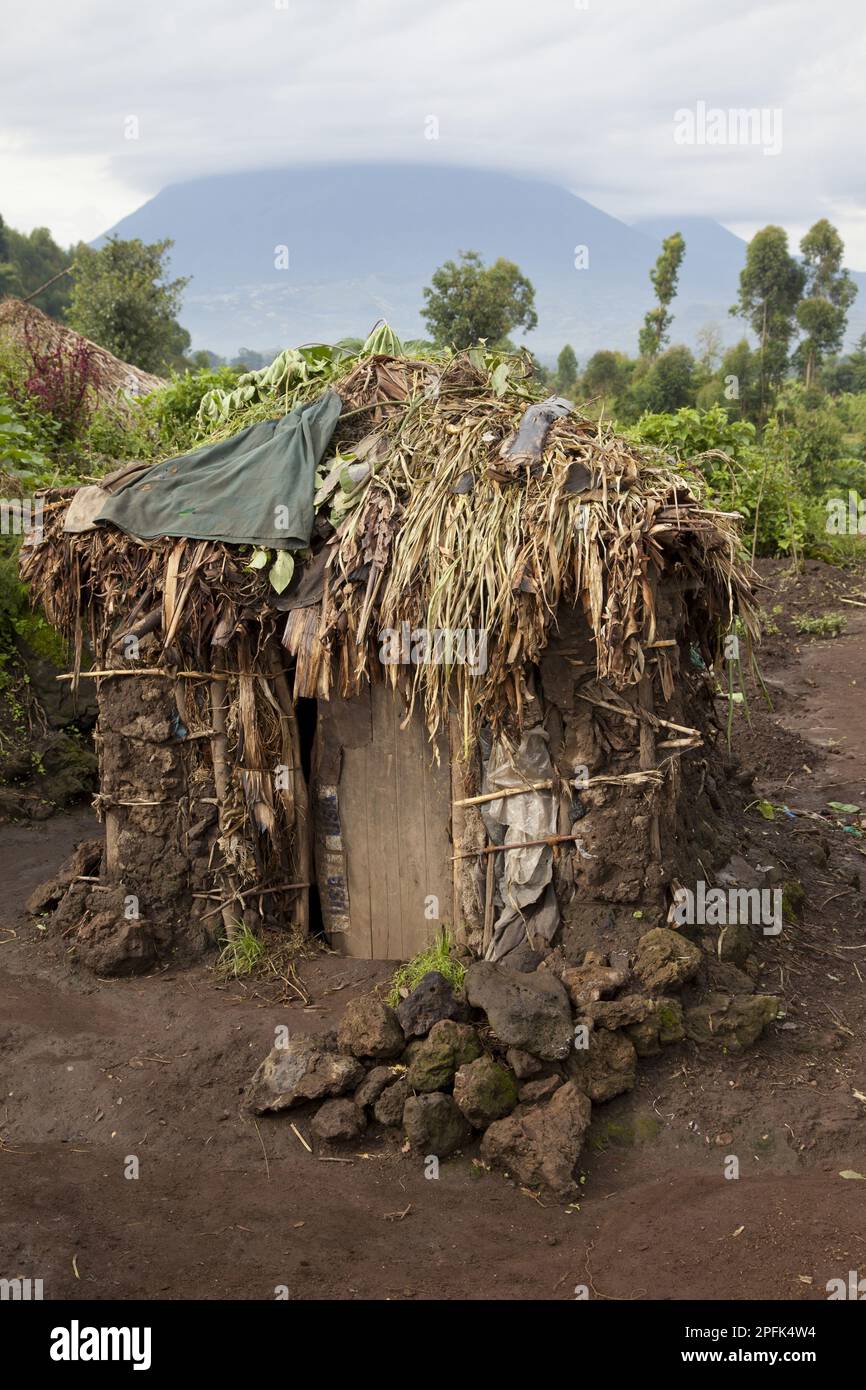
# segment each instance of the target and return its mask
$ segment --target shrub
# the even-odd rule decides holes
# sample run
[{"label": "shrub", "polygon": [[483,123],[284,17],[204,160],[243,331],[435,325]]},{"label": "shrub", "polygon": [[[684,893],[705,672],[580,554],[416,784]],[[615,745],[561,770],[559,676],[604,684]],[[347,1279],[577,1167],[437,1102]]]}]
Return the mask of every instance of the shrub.
[{"label": "shrub", "polygon": [[214,369],[208,368],[174,374],[168,384],[124,410],[106,405],[96,412],[90,425],[85,442],[92,458],[106,464],[125,459],[159,459],[190,451],[202,443],[202,433],[196,417],[203,394],[215,389],[231,390],[239,375],[234,369],[224,366]]},{"label": "shrub", "polygon": [[50,346],[41,342],[37,334],[28,326],[24,336],[24,365],[23,392],[39,410],[55,422],[57,442],[62,445],[76,441],[84,434],[97,405],[101,374],[95,346],[83,339],[72,339]]},{"label": "shrub", "polygon": [[[0,490],[20,492],[22,486],[33,485],[45,471],[48,466],[47,461],[35,446],[31,431],[11,400],[0,393]],[[5,489],[6,481],[12,481],[13,489]]]},{"label": "shrub", "polygon": [[705,410],[686,408],[670,414],[646,414],[626,432],[639,443],[651,444],[684,465],[692,461],[706,483],[710,500],[722,510],[742,514],[744,541],[763,554],[783,554],[802,547],[807,531],[804,499],[796,462],[786,455],[784,439],[776,433],[759,445],[754,424],[741,419],[731,419],[719,404]]},{"label": "shrub", "polygon": [[155,428],[160,451],[168,453],[181,452],[194,448],[202,436],[196,419],[204,395],[213,390],[231,391],[238,382],[239,372],[232,367],[223,366],[216,368],[207,368],[172,375],[168,385],[149,396],[143,404],[144,420]]}]

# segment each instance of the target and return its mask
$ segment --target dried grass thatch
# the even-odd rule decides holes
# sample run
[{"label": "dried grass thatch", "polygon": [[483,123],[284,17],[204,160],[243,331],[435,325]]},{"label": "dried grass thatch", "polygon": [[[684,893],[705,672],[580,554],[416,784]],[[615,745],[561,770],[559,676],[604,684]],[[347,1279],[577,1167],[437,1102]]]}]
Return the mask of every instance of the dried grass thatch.
[{"label": "dried grass thatch", "polygon": [[[240,548],[189,540],[138,541],[112,528],[66,536],[61,529],[71,490],[57,490],[46,498],[46,539],[24,560],[23,573],[51,620],[75,642],[77,671],[87,615],[89,640],[99,668],[112,667],[112,645],[143,621],[162,636],[157,665],[211,670],[215,649],[228,653],[244,642],[254,668],[272,637],[279,636],[294,662],[294,696],[354,694],[369,680],[386,680],[401,691],[409,708],[421,700],[432,738],[453,701],[469,735],[484,723],[504,732],[520,727],[523,669],[540,659],[561,603],[580,604],[594,637],[598,677],[618,691],[641,681],[648,649],[669,636],[656,628],[656,593],[667,578],[685,592],[695,638],[709,665],[717,656],[720,638],[739,616],[747,634],[756,626],[748,572],[741,558],[735,517],[705,507],[697,478],[642,455],[615,433],[571,412],[554,421],[537,462],[512,459],[508,452],[528,402],[525,388],[497,393],[482,366],[467,353],[439,362],[377,357],[358,363],[335,385],[345,404],[334,442],[340,458],[365,463],[368,474],[341,496],[337,513],[327,499],[320,509],[314,562],[323,572],[322,596],[285,614],[263,571],[250,569]],[[381,664],[380,632],[409,629],[485,631],[488,669],[475,675],[462,663]]]}]

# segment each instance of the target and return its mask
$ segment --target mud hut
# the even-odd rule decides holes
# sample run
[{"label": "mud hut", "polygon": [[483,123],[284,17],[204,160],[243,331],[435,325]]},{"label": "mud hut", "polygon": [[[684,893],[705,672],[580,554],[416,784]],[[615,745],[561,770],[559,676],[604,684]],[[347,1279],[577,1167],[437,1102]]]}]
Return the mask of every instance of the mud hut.
[{"label": "mud hut", "polygon": [[[432,361],[378,353],[348,358],[327,383],[330,420],[309,476],[309,533],[285,542],[226,523],[228,499],[206,457],[192,457],[198,499],[161,534],[131,534],[137,497],[177,474],[176,464],[128,466],[86,490],[56,489],[44,498],[44,534],[22,563],[34,597],[72,645],[70,682],[93,681],[98,695],[99,811],[106,828],[104,852],[48,895],[84,957],[101,970],[131,971],[171,952],[189,958],[219,940],[269,928],[322,931],[331,946],[352,956],[410,958],[446,924],[473,954],[515,965],[562,942],[578,953],[624,945],[666,914],[672,889],[718,852],[728,767],[712,672],[732,631],[748,644],[755,623],[750,580],[740,564],[735,518],[705,506],[696,476],[639,450],[561,400],[538,401],[520,363],[496,364],[478,351]],[[323,406],[322,378],[293,362],[224,400],[202,402],[219,447],[292,411],[310,443],[303,412]],[[237,474],[255,495],[264,484],[251,466]]]}]

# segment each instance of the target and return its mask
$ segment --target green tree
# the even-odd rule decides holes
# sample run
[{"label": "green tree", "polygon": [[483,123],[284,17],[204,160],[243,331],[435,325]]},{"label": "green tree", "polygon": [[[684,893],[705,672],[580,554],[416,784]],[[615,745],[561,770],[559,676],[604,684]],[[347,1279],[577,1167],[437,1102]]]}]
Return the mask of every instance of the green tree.
[{"label": "green tree", "polygon": [[14,294],[18,292],[20,285],[17,267],[12,261],[9,231],[1,214],[0,217],[0,295]]},{"label": "green tree", "polygon": [[558,357],[555,379],[556,390],[566,396],[574,392],[577,384],[578,376],[578,361],[573,349],[570,344],[565,344]]},{"label": "green tree", "polygon": [[32,300],[42,311],[56,318],[62,318],[69,302],[71,291],[70,276],[66,272],[70,267],[71,253],[57,244],[47,228],[39,227],[26,234],[6,227],[7,255],[0,254],[0,261],[8,260],[14,268],[14,279],[5,291],[26,298],[33,296],[38,289],[42,292]]},{"label": "green tree", "polygon": [[631,394],[633,402],[641,410],[646,410],[656,413],[672,412],[695,403],[695,362],[692,354],[687,347],[679,345],[668,349],[656,358],[641,379],[635,382]]},{"label": "green tree", "polygon": [[610,350],[599,350],[589,358],[584,372],[582,382],[583,393],[590,397],[600,397],[610,400],[620,395],[627,387],[629,378],[629,364],[624,355]]},{"label": "green tree", "polygon": [[515,327],[529,332],[537,326],[533,286],[514,263],[500,258],[486,268],[478,252],[460,252],[460,261],[447,260],[432,276],[431,285],[423,290],[426,306],[421,312],[438,347],[452,346],[458,349],[469,347],[483,339],[492,347],[498,346]]},{"label": "green tree", "polygon": [[150,244],[111,237],[98,251],[81,244],[76,250],[73,268],[74,284],[68,319],[71,326],[124,360],[147,371],[161,372],[183,357],[190,343],[189,335],[175,320],[188,278],[167,279],[166,259],[173,243],[168,239]]},{"label": "green tree", "polygon": [[845,393],[866,393],[866,332],[859,337],[853,351],[826,364],[821,372],[821,382],[825,390],[834,395]]},{"label": "green tree", "polygon": [[775,437],[784,447],[783,451],[791,463],[795,475],[812,495],[818,495],[833,479],[833,464],[845,454],[844,425],[834,405],[828,398],[810,390],[792,379],[779,394],[774,412],[764,431],[764,438],[769,444]]},{"label": "green tree", "polygon": [[743,338],[725,353],[719,370],[720,384],[720,396],[730,415],[754,421],[760,408],[760,357],[751,347],[747,339]]},{"label": "green tree", "polygon": [[843,266],[844,244],[838,232],[827,219],[821,219],[813,225],[800,242],[800,248],[804,259],[806,280],[803,297],[796,309],[797,323],[805,336],[794,357],[807,388],[813,384],[816,373],[826,356],[838,352],[841,347],[847,321],[847,313],[857,293],[857,287]]},{"label": "green tree", "polygon": [[753,350],[747,339],[743,338],[724,352],[721,362],[712,375],[699,386],[696,396],[696,406],[702,410],[711,410],[717,406],[723,407],[731,419],[744,419],[757,423],[759,404],[759,354]]},{"label": "green tree", "polygon": [[685,242],[681,233],[677,232],[663,240],[661,253],[649,275],[656,295],[657,305],[647,312],[639,337],[639,350],[642,356],[655,358],[668,339],[668,334],[673,318],[669,311],[669,306],[675,296],[679,271],[685,252]]},{"label": "green tree", "polygon": [[778,389],[787,368],[790,343],[795,331],[794,315],[806,280],[805,270],[789,252],[787,235],[781,227],[770,225],[755,234],[748,246],[745,266],[741,272],[738,301],[730,312],[745,319],[759,338],[760,348],[760,414],[765,415],[769,396]]}]

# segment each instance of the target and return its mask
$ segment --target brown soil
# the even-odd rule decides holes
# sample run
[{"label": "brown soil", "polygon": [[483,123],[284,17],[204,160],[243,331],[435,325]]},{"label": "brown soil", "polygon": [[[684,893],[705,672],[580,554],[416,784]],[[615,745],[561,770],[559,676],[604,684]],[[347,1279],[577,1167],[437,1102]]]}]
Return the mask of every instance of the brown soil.
[{"label": "brown soil", "polygon": [[[839,595],[866,598],[862,576],[811,563],[797,581],[776,564],[765,566],[767,611],[783,606],[760,658],[775,707],[771,714],[750,689],[751,730],[738,708],[734,736],[743,764],[759,769],[754,791],[743,789],[743,852],[753,864],[762,853],[779,858],[807,892],[801,922],[765,944],[762,988],[782,996],[785,1015],[755,1049],[740,1058],[680,1046],[641,1064],[635,1092],[598,1108],[584,1155],[585,1195],[577,1210],[542,1203],[476,1164],[474,1152],[443,1164],[438,1182],[425,1179],[422,1163],[374,1134],[343,1163],[310,1155],[290,1125],[309,1137],[309,1113],[253,1119],[241,1110],[242,1089],[273,1040],[275,1024],[311,1031],[336,1023],[347,1000],[388,976],[388,966],[321,955],[296,965],[306,1005],[286,979],[224,984],[208,967],[170,967],[132,981],[97,980],[72,966],[65,947],[22,913],[25,896],[94,828],[88,811],[0,831],[5,892],[0,907],[0,1275],[42,1277],[47,1298],[269,1299],[280,1284],[296,1299],[572,1299],[583,1284],[593,1297],[620,1299],[824,1299],[827,1279],[866,1272],[865,1186],[840,1172],[866,1173],[865,839],[796,812],[825,811],[831,799],[866,807],[863,683],[866,666],[866,608],[838,604]],[[791,616],[842,611],[848,618],[843,636],[830,640],[796,637]],[[759,797],[794,809],[765,821],[751,804]],[[138,1181],[123,1176],[128,1155],[140,1159]],[[739,1181],[723,1176],[730,1155],[739,1158]]]}]

